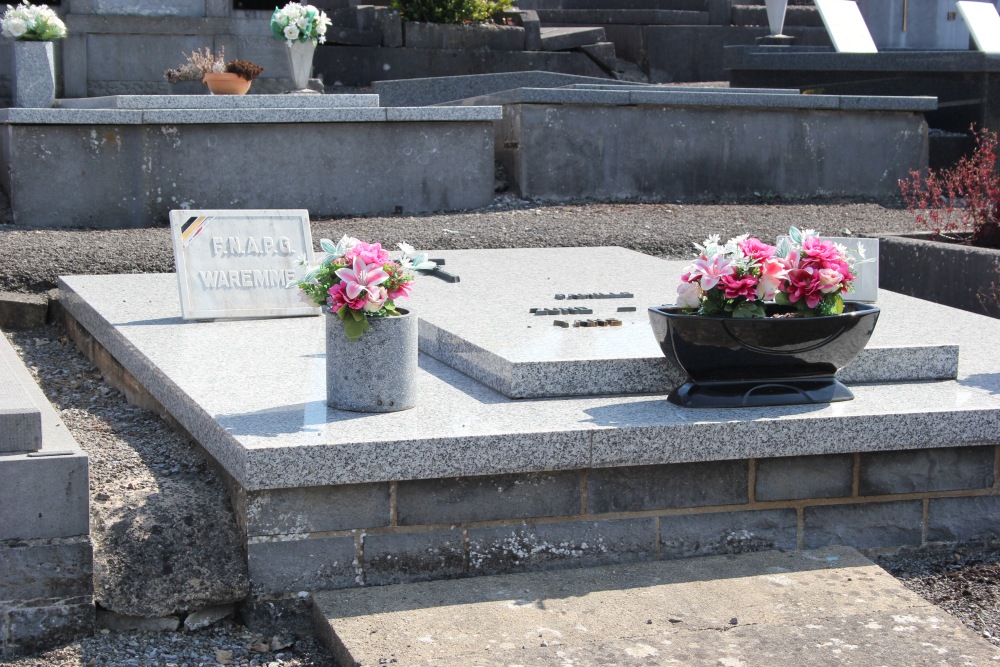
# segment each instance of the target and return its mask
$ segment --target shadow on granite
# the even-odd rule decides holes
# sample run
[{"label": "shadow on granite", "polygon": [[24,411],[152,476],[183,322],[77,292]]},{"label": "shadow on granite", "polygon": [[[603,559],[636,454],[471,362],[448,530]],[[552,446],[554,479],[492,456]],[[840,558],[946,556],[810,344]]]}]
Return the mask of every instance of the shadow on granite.
[{"label": "shadow on granite", "polygon": [[782,416],[797,416],[823,410],[829,408],[829,404],[782,406],[778,408],[748,408],[700,409],[679,407],[669,402],[665,393],[647,401],[629,403],[626,409],[623,405],[611,405],[589,408],[582,411],[591,417],[584,423],[591,423],[598,426],[624,428],[650,426],[650,418],[650,409],[670,415],[671,421],[677,424],[690,424],[706,421],[720,421],[748,419],[752,420]]},{"label": "shadow on granite", "polygon": [[987,390],[992,394],[1000,394],[1000,373],[979,373],[972,374],[958,380],[959,385],[983,389]]}]

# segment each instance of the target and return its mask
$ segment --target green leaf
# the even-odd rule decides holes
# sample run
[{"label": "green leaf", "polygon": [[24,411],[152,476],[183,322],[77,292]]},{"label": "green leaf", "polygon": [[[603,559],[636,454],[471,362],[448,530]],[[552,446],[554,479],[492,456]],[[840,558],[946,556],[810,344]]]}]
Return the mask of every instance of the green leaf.
[{"label": "green leaf", "polygon": [[359,320],[348,318],[344,320],[344,330],[349,340],[359,340],[363,334],[369,330],[370,326],[366,317]]},{"label": "green leaf", "polygon": [[336,312],[337,316],[342,320],[346,321],[347,316],[352,310],[345,304]]},{"label": "green leaf", "polygon": [[793,305],[789,299],[786,293],[782,292],[777,292],[775,295],[774,300],[776,304],[784,306],[789,306]]},{"label": "green leaf", "polygon": [[803,240],[802,234],[800,230],[793,225],[789,230],[789,236],[793,243],[794,243],[800,246]]},{"label": "green leaf", "polygon": [[844,311],[844,303],[843,299],[840,294],[834,294],[833,297],[834,302],[832,310],[832,314],[842,314]]}]

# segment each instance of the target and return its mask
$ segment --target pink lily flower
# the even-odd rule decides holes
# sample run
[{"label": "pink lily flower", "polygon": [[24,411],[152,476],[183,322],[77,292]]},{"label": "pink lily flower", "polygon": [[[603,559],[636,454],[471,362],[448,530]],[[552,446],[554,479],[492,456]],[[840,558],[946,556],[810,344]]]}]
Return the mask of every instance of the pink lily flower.
[{"label": "pink lily flower", "polygon": [[339,269],[335,274],[345,283],[345,293],[349,299],[357,299],[363,292],[374,296],[376,287],[390,277],[380,266],[374,264],[368,265],[359,257],[354,257],[352,268]]},{"label": "pink lily flower", "polygon": [[690,271],[690,278],[697,278],[703,291],[708,291],[714,288],[719,282],[722,277],[734,273],[733,261],[727,259],[721,254],[715,254],[708,258],[702,257],[696,260]]}]

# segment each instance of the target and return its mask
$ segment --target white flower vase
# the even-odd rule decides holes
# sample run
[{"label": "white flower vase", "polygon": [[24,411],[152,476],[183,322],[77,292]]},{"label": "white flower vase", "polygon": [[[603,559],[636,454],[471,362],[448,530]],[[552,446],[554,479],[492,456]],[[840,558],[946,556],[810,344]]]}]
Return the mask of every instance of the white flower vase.
[{"label": "white flower vase", "polygon": [[401,316],[369,318],[370,329],[357,340],[350,340],[345,332],[342,320],[335,314],[326,314],[326,358],[327,404],[333,408],[358,412],[381,413],[405,410],[415,407],[417,397],[416,380],[418,364],[418,317],[400,308]]},{"label": "white flower vase", "polygon": [[787,8],[788,0],[765,0],[768,21],[772,36],[778,36],[782,35],[783,27]]},{"label": "white flower vase", "polygon": [[55,78],[53,42],[49,41],[14,41],[13,105],[20,108],[50,108],[54,106],[56,85]]},{"label": "white flower vase", "polygon": [[316,46],[312,40],[307,40],[303,42],[297,41],[286,44],[291,69],[294,93],[313,93],[317,92],[308,88],[309,81],[311,76],[313,58]]}]

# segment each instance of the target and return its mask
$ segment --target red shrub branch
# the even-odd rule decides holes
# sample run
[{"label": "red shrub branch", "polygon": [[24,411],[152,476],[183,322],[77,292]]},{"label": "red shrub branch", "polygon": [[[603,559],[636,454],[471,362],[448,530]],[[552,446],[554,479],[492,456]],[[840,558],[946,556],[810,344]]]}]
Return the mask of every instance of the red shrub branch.
[{"label": "red shrub branch", "polygon": [[967,241],[956,236],[960,233],[970,233],[967,242],[977,246],[1000,247],[1000,179],[996,171],[998,137],[996,133],[983,129],[976,136],[976,148],[971,156],[964,157],[952,168],[936,170],[929,169],[926,175],[911,169],[909,179],[900,179],[899,186],[904,200],[918,222],[938,235],[951,239]]}]

